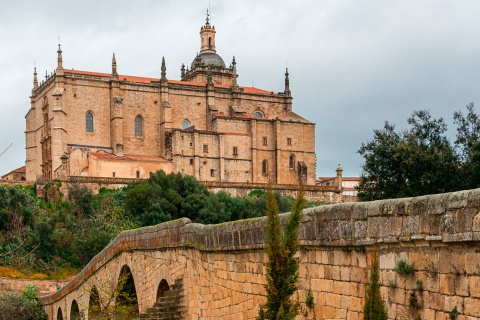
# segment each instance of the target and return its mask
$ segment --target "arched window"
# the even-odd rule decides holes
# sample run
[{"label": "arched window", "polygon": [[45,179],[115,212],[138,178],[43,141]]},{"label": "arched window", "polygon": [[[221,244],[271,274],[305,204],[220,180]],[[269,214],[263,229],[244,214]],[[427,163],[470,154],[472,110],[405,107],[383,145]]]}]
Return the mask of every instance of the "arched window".
[{"label": "arched window", "polygon": [[181,122],[183,123],[181,125],[182,129],[190,128],[189,127],[191,126],[189,120],[185,119]]},{"label": "arched window", "polygon": [[87,112],[86,117],[86,132],[94,132],[94,121],[93,114],[91,112]]},{"label": "arched window", "polygon": [[267,174],[268,170],[268,162],[267,160],[263,160],[262,163],[262,174],[265,175]]},{"label": "arched window", "polygon": [[135,119],[135,136],[142,136],[143,134],[143,121],[141,116],[137,116]]},{"label": "arched window", "polygon": [[295,169],[295,155],[293,154],[291,154],[289,158],[289,168],[291,169]]},{"label": "arched window", "polygon": [[254,118],[263,118],[263,117],[262,113],[261,113],[257,111],[258,112],[256,112],[253,114]]},{"label": "arched window", "polygon": [[208,43],[209,49],[212,45],[212,39],[210,36],[208,39]]}]

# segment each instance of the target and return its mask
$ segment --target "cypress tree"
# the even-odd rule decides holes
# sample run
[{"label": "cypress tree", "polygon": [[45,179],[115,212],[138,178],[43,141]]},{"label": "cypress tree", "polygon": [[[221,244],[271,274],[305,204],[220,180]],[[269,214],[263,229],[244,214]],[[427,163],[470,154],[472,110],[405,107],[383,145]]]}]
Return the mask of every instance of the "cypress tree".
[{"label": "cypress tree", "polygon": [[285,233],[282,233],[279,214],[276,201],[273,192],[269,189],[267,197],[267,211],[266,244],[265,251],[268,257],[268,261],[266,264],[266,285],[265,285],[267,301],[265,305],[260,308],[257,319],[261,320],[265,319],[272,320],[280,319],[285,320],[293,320],[298,313],[299,307],[298,302],[291,301],[291,297],[297,289],[299,263],[299,259],[294,257],[299,247],[298,239],[298,231],[302,210],[305,203],[303,188],[299,191],[290,215],[285,226]]},{"label": "cypress tree", "polygon": [[370,284],[366,288],[365,293],[364,320],[388,320],[388,314],[386,306],[384,301],[381,295],[380,288],[380,277],[379,264],[378,249],[376,249],[373,254],[372,265],[371,263]]}]

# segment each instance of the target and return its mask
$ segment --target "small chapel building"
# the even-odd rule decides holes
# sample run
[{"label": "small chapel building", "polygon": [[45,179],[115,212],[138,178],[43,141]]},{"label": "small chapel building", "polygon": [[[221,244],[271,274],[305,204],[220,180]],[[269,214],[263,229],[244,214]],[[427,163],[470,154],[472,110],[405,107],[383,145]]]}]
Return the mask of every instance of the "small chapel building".
[{"label": "small chapel building", "polygon": [[111,74],[63,68],[62,51],[59,44],[57,69],[39,84],[35,68],[30,110],[26,114],[26,181],[61,179],[77,176],[123,178],[148,178],[151,173],[160,170],[194,176],[198,181],[239,182],[316,185],[315,124],[293,112],[288,70],[285,74],[285,86],[283,92],[275,92],[239,85],[235,57],[228,67],[216,52],[215,29],[207,19],[200,31],[200,51],[188,68],[182,65],[180,81],[167,79],[165,59],[162,59],[160,78],[150,78],[118,74],[115,54],[112,59]]}]

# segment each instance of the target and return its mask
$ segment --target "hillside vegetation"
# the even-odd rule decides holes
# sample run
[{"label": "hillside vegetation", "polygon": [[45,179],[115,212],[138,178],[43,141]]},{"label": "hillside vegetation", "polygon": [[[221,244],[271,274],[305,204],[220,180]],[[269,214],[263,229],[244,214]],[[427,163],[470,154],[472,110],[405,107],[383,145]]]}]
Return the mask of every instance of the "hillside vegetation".
[{"label": "hillside vegetation", "polygon": [[[122,231],[156,224],[183,217],[188,217],[194,222],[210,224],[262,216],[266,214],[267,194],[261,190],[255,190],[245,197],[232,197],[223,192],[211,193],[193,177],[159,171],[154,174],[148,179],[118,190],[101,189],[98,195],[82,185],[74,185],[68,189],[68,198],[57,197],[53,202],[38,198],[35,194],[35,187],[27,188],[16,185],[10,186],[0,185],[0,267],[0,271],[3,276],[55,279],[71,277],[75,272],[83,267],[117,235]],[[290,197],[283,197],[275,193],[280,212],[285,212],[291,209],[294,199]],[[49,186],[58,190],[58,186]],[[313,206],[313,202],[306,205]]]}]

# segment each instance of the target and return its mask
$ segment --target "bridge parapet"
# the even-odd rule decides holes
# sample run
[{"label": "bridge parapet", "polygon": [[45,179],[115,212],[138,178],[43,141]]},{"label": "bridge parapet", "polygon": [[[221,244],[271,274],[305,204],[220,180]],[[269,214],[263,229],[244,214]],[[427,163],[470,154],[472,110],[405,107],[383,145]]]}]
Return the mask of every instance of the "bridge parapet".
[{"label": "bridge parapet", "polygon": [[[480,291],[476,289],[480,284],[480,189],[411,198],[385,200],[360,203],[344,203],[304,209],[299,232],[301,265],[300,272],[299,291],[303,297],[309,291],[315,294],[318,306],[312,311],[311,316],[325,315],[324,308],[333,317],[343,318],[348,314],[360,316],[364,287],[368,280],[368,253],[374,245],[379,245],[382,279],[395,279],[395,263],[402,259],[414,262],[416,275],[426,283],[426,295],[439,296],[444,301],[458,296],[470,306],[480,305]],[[261,218],[243,220],[214,225],[201,225],[184,218],[155,226],[122,232],[80,272],[78,276],[57,292],[40,298],[40,304],[55,310],[65,303],[67,312],[69,298],[94,275],[108,269],[117,270],[121,267],[118,260],[139,264],[138,270],[145,270],[134,276],[143,293],[142,297],[152,295],[157,284],[152,282],[150,274],[156,272],[149,261],[160,261],[171,275],[182,276],[185,283],[185,300],[189,303],[186,310],[192,314],[202,314],[208,318],[217,319],[233,314],[246,319],[254,318],[259,304],[263,302],[264,266],[266,259],[263,252],[266,220]],[[402,293],[389,291],[389,283],[384,280],[382,291],[389,301],[396,306],[390,317],[395,317],[408,302],[395,299],[396,295],[407,296],[412,289],[408,281],[401,282],[398,288]],[[448,315],[450,305],[439,305],[424,298],[424,308],[428,319],[431,314]],[[215,294],[228,297],[233,296],[243,302],[216,308],[212,306]],[[462,313],[475,317],[480,315],[480,310],[462,303]],[[361,306],[352,309],[345,307],[339,302],[341,297],[347,297]],[[140,313],[153,305],[154,297],[146,302],[139,301]],[[428,276],[432,271],[428,265],[430,261],[437,268],[435,281]],[[333,290],[333,286],[350,286],[356,284],[351,291]],[[335,299],[320,299],[328,294],[335,295]],[[454,282],[459,273],[463,274],[465,279]],[[282,222],[288,218],[288,214],[281,214]]]}]

